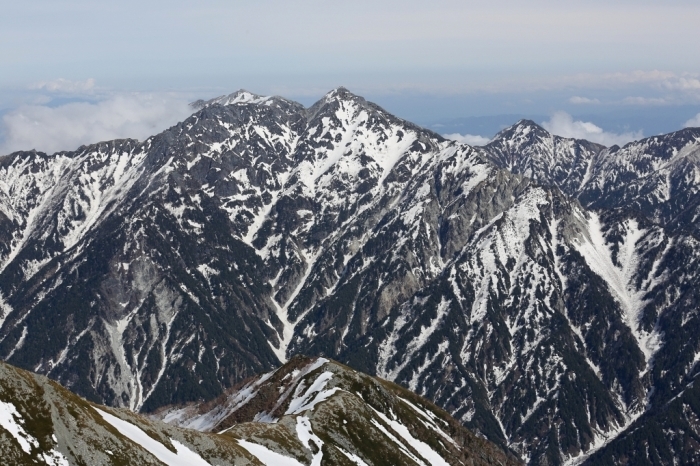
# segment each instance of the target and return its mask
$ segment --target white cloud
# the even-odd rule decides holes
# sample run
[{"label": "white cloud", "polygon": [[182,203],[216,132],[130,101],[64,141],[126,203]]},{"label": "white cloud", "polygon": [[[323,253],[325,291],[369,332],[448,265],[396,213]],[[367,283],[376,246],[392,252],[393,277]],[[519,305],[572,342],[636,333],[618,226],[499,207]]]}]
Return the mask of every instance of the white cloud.
[{"label": "white cloud", "polygon": [[584,97],[578,96],[572,96],[569,100],[570,103],[575,104],[600,104],[600,100],[596,98],[591,99],[591,98]]},{"label": "white cloud", "polygon": [[685,122],[684,127],[700,127],[700,113],[699,113],[694,117]]},{"label": "white cloud", "polygon": [[542,122],[542,126],[551,133],[568,138],[584,139],[607,146],[618,145],[623,145],[628,142],[642,138],[643,136],[641,131],[621,133],[615,133],[607,132],[593,123],[581,121],[575,121],[572,116],[565,112],[555,112],[549,121]]},{"label": "white cloud", "polygon": [[662,98],[654,98],[640,97],[626,97],[622,102],[627,105],[651,106],[658,105],[665,105],[669,103],[666,99]]},{"label": "white cloud", "polygon": [[179,96],[167,95],[123,94],[109,97],[97,103],[71,103],[55,107],[40,105],[24,105],[4,115],[0,125],[0,132],[4,135],[4,139],[0,144],[0,154],[6,154],[13,151],[35,149],[50,153],[61,150],[75,150],[79,145],[120,138],[133,138],[141,140],[153,135],[182,120],[192,113],[187,100]]},{"label": "white cloud", "polygon": [[629,72],[619,72],[603,74],[602,79],[609,82],[614,83],[612,82],[627,84],[650,83],[654,83],[676,79],[677,75],[673,72],[661,70],[653,70],[649,71],[645,70],[636,70]]},{"label": "white cloud", "polygon": [[472,146],[482,146],[488,143],[491,139],[478,135],[464,134],[464,135],[457,133],[450,134],[444,134],[443,137],[452,140],[462,143],[468,144]]},{"label": "white cloud", "polygon": [[74,94],[87,93],[91,91],[95,88],[95,81],[92,77],[84,81],[72,81],[61,78],[51,81],[42,81],[30,86],[31,89],[44,90],[52,92],[67,93]]},{"label": "white cloud", "polygon": [[681,77],[677,79],[672,81],[671,80],[664,82],[665,87],[670,89],[674,89],[688,91],[695,91],[700,90],[700,80],[696,77]]}]

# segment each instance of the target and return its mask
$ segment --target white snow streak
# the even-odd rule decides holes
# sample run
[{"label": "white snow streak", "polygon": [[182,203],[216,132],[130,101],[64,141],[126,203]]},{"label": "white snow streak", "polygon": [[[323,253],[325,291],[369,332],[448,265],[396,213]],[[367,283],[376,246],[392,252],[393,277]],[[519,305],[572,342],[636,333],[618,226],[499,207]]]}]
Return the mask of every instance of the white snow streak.
[{"label": "white snow streak", "polygon": [[317,446],[317,451],[314,455],[310,466],[320,466],[323,456],[322,447],[324,442],[317,436],[313,432],[309,418],[304,416],[298,416],[297,419],[296,429],[297,435],[302,444],[309,450],[311,441]]},{"label": "white snow streak", "polygon": [[[301,396],[301,390],[303,390],[303,384],[297,386],[294,397],[291,401],[285,414],[299,414],[305,411],[312,410],[318,404],[327,399],[340,389],[336,387],[329,390],[324,389],[333,376],[332,372],[326,371],[317,377],[313,384]],[[312,400],[311,397],[315,394]]]},{"label": "white snow streak", "polygon": [[12,403],[0,402],[0,426],[10,433],[18,442],[25,453],[30,454],[32,448],[38,448],[39,444],[37,440],[26,432],[22,425],[24,421],[21,416]]},{"label": "white snow streak", "polygon": [[597,275],[604,279],[613,295],[619,303],[624,313],[625,321],[635,337],[648,363],[660,346],[660,335],[656,332],[648,333],[638,329],[642,311],[646,302],[643,298],[645,291],[637,288],[633,283],[639,262],[639,258],[636,251],[636,245],[644,237],[645,231],[639,229],[638,223],[634,220],[627,220],[624,224],[624,240],[619,249],[618,258],[619,266],[613,263],[612,254],[605,240],[599,216],[595,213],[590,213],[588,220],[588,237],[584,236],[582,240],[573,243],[578,252],[585,258],[586,262]]},{"label": "white snow streak", "polygon": [[177,441],[169,439],[178,453],[174,453],[159,442],[151,437],[139,427],[95,407],[92,407],[99,413],[101,417],[123,435],[143,448],[168,466],[211,466],[208,462],[204,461],[199,455]]},{"label": "white snow streak", "polygon": [[308,265],[304,275],[284,306],[280,306],[272,296],[271,301],[275,307],[276,313],[283,325],[283,330],[282,335],[279,335],[280,339],[280,345],[277,349],[270,341],[269,343],[273,351],[282,363],[287,363],[286,351],[294,334],[294,328],[304,317],[307,311],[299,315],[297,319],[293,322],[289,320],[288,308],[294,301],[297,296],[301,291],[312,271],[320,252],[320,250],[314,254],[309,256]]},{"label": "white snow streak", "polygon": [[373,408],[372,408],[376,415],[380,417],[386,424],[390,426],[392,430],[398,434],[427,461],[432,466],[449,466],[449,463],[436,452],[427,444],[415,438],[412,435],[406,426],[397,421],[391,420],[385,415]]},{"label": "white snow streak", "polygon": [[[24,452],[28,454],[40,447],[38,440],[28,433],[23,426],[25,422],[21,415],[12,403],[4,402],[0,402],[0,426],[10,434],[17,441]],[[51,452],[39,453],[36,455],[46,464],[52,466],[69,466],[69,462],[62,453],[52,448]],[[52,435],[52,439],[57,443],[55,435]]]},{"label": "white snow streak", "polygon": [[361,458],[353,453],[348,452],[338,446],[336,446],[337,449],[350,460],[359,466],[368,466],[368,464],[364,462]]},{"label": "white snow streak", "polygon": [[278,453],[271,450],[264,446],[244,440],[238,440],[239,444],[266,466],[306,466],[295,459]]}]

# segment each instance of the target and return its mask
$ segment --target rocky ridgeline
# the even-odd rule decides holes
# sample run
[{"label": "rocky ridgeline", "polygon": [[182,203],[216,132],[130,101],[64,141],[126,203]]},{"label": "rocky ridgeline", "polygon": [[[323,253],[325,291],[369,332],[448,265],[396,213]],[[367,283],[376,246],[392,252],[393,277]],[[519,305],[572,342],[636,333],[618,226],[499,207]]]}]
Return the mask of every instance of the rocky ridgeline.
[{"label": "rocky ridgeline", "polygon": [[[321,465],[514,465],[520,463],[489,442],[473,435],[442,410],[403,388],[359,373],[331,361],[296,358],[277,370],[247,383],[243,388],[206,405],[213,412],[205,413],[202,406],[190,406],[186,409],[169,410],[164,423],[123,409],[115,409],[90,403],[44,377],[0,363],[0,453],[4,464],[45,464],[59,466],[78,464],[107,465],[157,464],[198,466],[233,465],[301,466],[306,464]],[[175,420],[198,429],[174,427]],[[257,416],[253,412],[266,407],[270,410]],[[188,419],[186,413],[203,412]]]}]

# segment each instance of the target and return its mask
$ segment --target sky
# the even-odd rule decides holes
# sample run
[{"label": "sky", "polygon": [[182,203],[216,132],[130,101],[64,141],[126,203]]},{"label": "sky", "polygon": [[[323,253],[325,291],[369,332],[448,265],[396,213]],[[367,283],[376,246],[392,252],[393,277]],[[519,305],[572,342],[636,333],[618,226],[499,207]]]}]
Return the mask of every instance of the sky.
[{"label": "sky", "polygon": [[700,3],[696,0],[616,0],[445,1],[407,0],[341,2],[337,0],[181,1],[34,0],[29,2],[0,2],[0,155],[19,149],[72,150],[81,144],[119,137],[145,138],[187,117],[190,101],[231,93],[242,88],[262,95],[277,94],[310,105],[330,90],[342,85],[406,119],[474,144],[486,142],[499,130],[521,118],[531,118],[553,132],[614,144],[700,124]]}]

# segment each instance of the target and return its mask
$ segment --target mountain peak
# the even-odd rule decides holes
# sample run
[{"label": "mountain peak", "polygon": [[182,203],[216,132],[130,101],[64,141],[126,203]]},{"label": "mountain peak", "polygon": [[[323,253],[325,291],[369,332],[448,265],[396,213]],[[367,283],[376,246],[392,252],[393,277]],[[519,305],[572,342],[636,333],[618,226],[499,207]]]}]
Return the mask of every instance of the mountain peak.
[{"label": "mountain peak", "polygon": [[546,131],[543,127],[532,120],[528,119],[521,119],[514,125],[512,126],[519,127],[526,127],[533,128],[541,130]]},{"label": "mountain peak", "polygon": [[270,96],[263,96],[252,93],[244,89],[241,89],[233,93],[227,95],[223,95],[206,101],[200,99],[190,104],[193,108],[197,110],[217,104],[224,106],[242,103],[261,103],[273,98]]},{"label": "mountain peak", "polygon": [[551,134],[544,128],[533,121],[528,119],[520,119],[517,123],[502,130],[494,137],[491,144],[492,144],[501,139],[511,139],[518,136],[523,137],[530,135],[542,137],[551,137]]},{"label": "mountain peak", "polygon": [[362,97],[356,95],[343,86],[340,86],[334,89],[333,89],[327,93],[323,98],[328,101],[333,100],[347,100],[362,99]]},{"label": "mountain peak", "polygon": [[[212,401],[166,408],[151,418],[176,426],[238,438],[247,438],[271,425],[281,431],[286,425],[291,427],[291,439],[303,427],[316,429],[320,437],[331,439],[322,451],[316,450],[312,464],[322,464],[320,460],[325,455],[331,461],[334,442],[341,444],[364,464],[405,464],[407,456],[419,464],[424,464],[423,459],[433,464],[520,464],[516,458],[487,441],[478,437],[463,427],[446,412],[419,396],[397,385],[363,374],[337,362],[320,357],[312,358],[298,356],[274,371],[248,380]],[[374,442],[361,441],[364,436],[372,438]]]},{"label": "mountain peak", "polygon": [[324,95],[325,96],[310,108],[310,109],[322,107],[329,104],[344,102],[350,102],[362,106],[373,105],[367,101],[363,97],[353,93],[343,86],[341,86],[333,89]]}]

